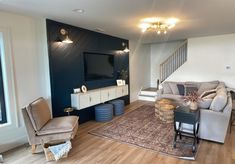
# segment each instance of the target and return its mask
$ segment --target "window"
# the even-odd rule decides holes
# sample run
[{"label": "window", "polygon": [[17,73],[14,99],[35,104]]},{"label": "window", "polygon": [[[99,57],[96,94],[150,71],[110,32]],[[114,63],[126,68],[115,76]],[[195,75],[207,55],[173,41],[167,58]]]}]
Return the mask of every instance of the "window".
[{"label": "window", "polygon": [[1,51],[1,46],[0,48],[0,124],[6,123],[7,121],[6,113],[5,98],[4,94],[3,79],[2,67],[2,63],[1,56],[2,56]]}]

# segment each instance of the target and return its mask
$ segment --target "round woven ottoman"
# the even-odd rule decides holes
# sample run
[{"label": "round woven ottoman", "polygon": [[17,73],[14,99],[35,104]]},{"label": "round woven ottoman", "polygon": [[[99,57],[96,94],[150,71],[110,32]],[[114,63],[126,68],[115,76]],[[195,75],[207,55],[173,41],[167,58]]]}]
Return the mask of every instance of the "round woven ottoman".
[{"label": "round woven ottoman", "polygon": [[108,102],[114,106],[114,112],[115,116],[116,116],[120,115],[124,113],[124,100],[123,100],[117,99],[119,100],[115,100]]},{"label": "round woven ottoman", "polygon": [[113,116],[113,105],[111,104],[100,104],[102,105],[95,106],[95,120],[99,122],[104,122],[112,120]]}]

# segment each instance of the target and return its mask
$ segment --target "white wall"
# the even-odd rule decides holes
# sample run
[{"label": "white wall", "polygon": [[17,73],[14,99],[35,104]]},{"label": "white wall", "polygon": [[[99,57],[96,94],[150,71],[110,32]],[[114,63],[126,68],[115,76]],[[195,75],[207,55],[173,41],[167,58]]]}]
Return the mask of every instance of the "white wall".
[{"label": "white wall", "polygon": [[143,88],[151,86],[150,85],[150,45],[144,44],[142,44],[138,41],[131,41],[129,42],[130,54],[129,58],[130,62],[129,64],[130,70],[130,101],[132,102],[138,99],[138,93],[143,86]]},{"label": "white wall", "polygon": [[[4,44],[7,44],[6,49],[10,48],[6,55],[10,55],[12,59],[11,64],[13,83],[15,95],[15,105],[11,104],[14,107],[9,109],[10,118],[8,118],[10,124],[6,125],[0,125],[0,152],[4,151],[28,141],[27,140],[20,109],[30,102],[38,97],[42,96],[46,98],[50,98],[49,68],[48,59],[47,49],[46,30],[45,20],[41,18],[35,18],[26,16],[22,16],[4,12],[0,12],[0,29],[4,29],[9,32],[7,36],[8,42],[4,42]],[[11,103],[14,101],[9,101]]]},{"label": "white wall", "polygon": [[[228,35],[223,35],[206,37],[194,38],[188,39],[188,58],[187,62],[183,65],[174,73],[166,80],[175,81],[204,81],[217,80],[224,81],[227,86],[235,88],[235,34],[230,34]],[[226,69],[227,64],[232,69]]]},{"label": "white wall", "polygon": [[151,66],[150,70],[151,74],[150,73],[151,83],[151,87],[156,87],[157,85],[157,79],[160,79],[160,64],[164,61],[171,55],[172,55],[175,50],[183,41],[173,41],[175,42],[170,42],[154,44],[151,44],[150,49],[151,47],[151,52],[150,50],[151,56]]}]

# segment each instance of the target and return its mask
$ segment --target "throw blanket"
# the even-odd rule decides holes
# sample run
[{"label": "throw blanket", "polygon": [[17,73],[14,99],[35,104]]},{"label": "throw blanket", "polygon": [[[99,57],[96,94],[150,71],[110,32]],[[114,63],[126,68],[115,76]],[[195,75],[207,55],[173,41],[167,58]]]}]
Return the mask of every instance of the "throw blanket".
[{"label": "throw blanket", "polygon": [[69,152],[71,148],[72,148],[71,143],[70,141],[66,141],[65,143],[53,146],[49,146],[48,148],[52,153],[53,154],[56,161],[60,159],[64,154]]}]

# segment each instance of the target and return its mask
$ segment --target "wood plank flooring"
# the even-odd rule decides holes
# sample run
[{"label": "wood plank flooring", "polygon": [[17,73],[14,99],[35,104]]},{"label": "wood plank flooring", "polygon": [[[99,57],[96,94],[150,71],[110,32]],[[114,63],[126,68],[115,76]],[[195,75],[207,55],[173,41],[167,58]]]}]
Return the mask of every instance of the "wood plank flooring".
[{"label": "wood plank flooring", "polygon": [[[173,157],[135,146],[128,144],[117,142],[116,141],[99,137],[88,134],[88,131],[103,125],[105,123],[98,123],[94,121],[90,121],[79,126],[79,134],[72,142],[73,147],[69,154],[69,157],[61,160],[55,163],[70,164],[235,164],[235,128],[232,129],[232,134],[228,133],[225,144],[221,144],[212,142],[205,141],[201,141],[201,145],[198,153],[196,161],[191,161],[179,159]],[[40,147],[38,149],[36,154],[31,154],[31,148],[27,145],[25,145],[7,152],[3,154],[5,163],[14,164],[40,164],[47,163],[45,159],[44,153]],[[137,108],[149,102],[137,101],[132,103],[126,107],[125,112],[127,112]],[[50,162],[51,164],[56,162]]]}]

